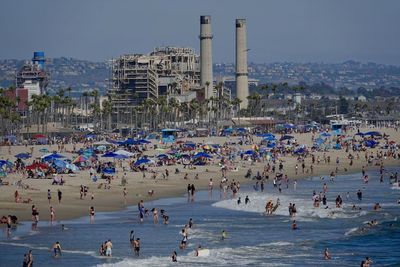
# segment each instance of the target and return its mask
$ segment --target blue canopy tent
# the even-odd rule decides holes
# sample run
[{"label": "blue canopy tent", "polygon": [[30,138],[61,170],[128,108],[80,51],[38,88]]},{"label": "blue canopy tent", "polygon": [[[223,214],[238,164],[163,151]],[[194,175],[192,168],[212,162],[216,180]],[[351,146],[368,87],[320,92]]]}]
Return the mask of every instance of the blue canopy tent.
[{"label": "blue canopy tent", "polygon": [[161,131],[162,137],[162,142],[165,143],[174,143],[176,141],[177,135],[177,134],[179,130],[175,129],[164,129]]},{"label": "blue canopy tent", "polygon": [[20,153],[14,156],[17,158],[20,159],[26,159],[31,158],[31,155],[28,153]]}]

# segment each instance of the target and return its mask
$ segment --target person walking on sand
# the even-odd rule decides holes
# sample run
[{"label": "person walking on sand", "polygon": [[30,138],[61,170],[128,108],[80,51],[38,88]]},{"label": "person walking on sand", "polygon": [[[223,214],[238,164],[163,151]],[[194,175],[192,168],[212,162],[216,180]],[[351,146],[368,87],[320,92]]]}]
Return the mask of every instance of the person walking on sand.
[{"label": "person walking on sand", "polygon": [[47,191],[47,196],[48,202],[50,205],[51,199],[51,192],[49,188]]},{"label": "person walking on sand", "polygon": [[58,201],[60,205],[61,204],[62,194],[61,190],[59,188],[57,192],[58,197]]}]

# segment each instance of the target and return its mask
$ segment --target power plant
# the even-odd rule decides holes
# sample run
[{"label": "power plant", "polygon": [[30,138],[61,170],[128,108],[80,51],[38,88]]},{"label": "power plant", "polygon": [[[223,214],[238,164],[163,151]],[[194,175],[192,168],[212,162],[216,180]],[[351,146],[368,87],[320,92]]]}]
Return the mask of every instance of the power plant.
[{"label": "power plant", "polygon": [[240,109],[246,109],[248,106],[248,101],[247,97],[249,96],[248,77],[247,62],[247,54],[248,50],[247,48],[246,25],[246,19],[236,19],[236,94],[238,98],[242,101],[240,105]]},{"label": "power plant", "polygon": [[204,90],[204,98],[208,99],[214,95],[213,82],[213,77],[212,54],[212,39],[213,37],[211,27],[211,16],[208,15],[200,17],[200,37],[199,35],[200,41],[200,85]]}]

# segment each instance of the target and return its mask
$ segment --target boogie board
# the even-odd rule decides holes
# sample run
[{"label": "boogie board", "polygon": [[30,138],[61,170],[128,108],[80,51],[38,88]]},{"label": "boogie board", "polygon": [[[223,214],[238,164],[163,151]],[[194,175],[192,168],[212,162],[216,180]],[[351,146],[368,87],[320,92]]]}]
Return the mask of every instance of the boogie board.
[{"label": "boogie board", "polygon": [[200,257],[208,257],[210,254],[210,250],[208,249],[198,249],[197,252],[197,256]]}]

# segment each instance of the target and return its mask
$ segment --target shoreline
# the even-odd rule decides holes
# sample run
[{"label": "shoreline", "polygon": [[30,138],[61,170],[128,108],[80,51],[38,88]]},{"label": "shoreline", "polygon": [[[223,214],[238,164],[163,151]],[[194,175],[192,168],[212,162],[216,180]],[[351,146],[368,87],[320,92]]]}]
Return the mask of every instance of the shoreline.
[{"label": "shoreline", "polygon": [[[105,213],[112,212],[117,212],[122,211],[130,207],[134,207],[140,200],[144,200],[145,203],[151,201],[156,201],[168,198],[182,197],[188,192],[184,189],[178,188],[180,189],[171,189],[165,192],[159,193],[156,197],[142,196],[143,197],[138,196],[133,200],[128,201],[125,206],[118,205],[104,206],[99,206],[95,211]],[[55,221],[58,222],[62,221],[68,221],[75,220],[87,217],[89,222],[89,216],[85,212],[77,211],[76,212],[65,214],[65,216],[61,215],[61,219]],[[299,174],[296,178],[296,180],[309,179],[313,177],[324,176],[330,175],[327,173],[318,173],[314,172],[313,174]],[[233,179],[240,182],[242,186],[243,185],[249,185],[254,184],[257,180],[241,177],[234,177]],[[361,169],[357,169],[354,166],[346,171],[339,171],[337,175],[340,176],[344,175],[348,175],[356,173],[361,173]],[[196,187],[196,191],[208,191],[208,180],[205,185],[202,181],[202,183],[198,183]],[[394,167],[398,167],[397,160],[392,160],[386,163],[385,167],[393,168]],[[20,223],[27,223],[31,221],[29,216],[21,216],[21,218],[27,218],[25,219],[19,219]],[[374,171],[378,170],[378,166],[369,166],[368,171],[374,170]],[[266,181],[266,186],[271,185],[271,179]],[[50,220],[44,219],[39,220],[45,222],[50,222]],[[214,192],[219,189],[214,188]],[[0,227],[2,226],[0,223]]]},{"label": "shoreline", "polygon": [[[124,205],[123,192],[124,186],[121,185],[121,178],[124,172],[120,166],[111,185],[111,189],[99,189],[99,184],[106,182],[100,178],[95,184],[90,179],[88,170],[82,170],[73,177],[65,176],[66,184],[62,186],[52,185],[50,179],[22,179],[24,183],[37,190],[18,189],[12,184],[21,179],[22,174],[12,173],[2,180],[10,182],[10,186],[0,186],[0,216],[15,215],[21,221],[31,221],[31,205],[36,205],[40,213],[40,221],[50,221],[50,214],[49,209],[51,204],[55,209],[55,221],[62,221],[80,218],[87,216],[89,222],[89,207],[94,206],[96,212],[105,212],[118,211],[137,204],[142,198],[145,202],[167,198],[185,195],[188,183],[195,184],[196,190],[208,190],[209,179],[213,178],[214,192],[218,192],[221,173],[216,159],[212,159],[212,164],[205,166],[201,166],[191,170],[183,169],[182,165],[164,166],[151,168],[159,173],[158,177],[154,180],[148,172],[146,178],[142,178],[142,173],[132,172],[126,172],[127,183],[127,201]],[[354,159],[353,166],[349,166],[348,154],[343,149],[339,150],[332,149],[326,152],[314,152],[315,156],[321,158],[321,164],[315,163],[313,173],[302,173],[300,167],[298,175],[295,175],[295,165],[298,164],[296,157],[291,155],[278,157],[285,164],[282,173],[288,175],[291,185],[295,179],[302,179],[317,176],[326,176],[336,169],[335,158],[340,157],[339,175],[361,172],[362,166],[366,166],[366,171],[376,169],[378,166],[369,166],[364,158],[364,152],[359,152],[360,159]],[[257,162],[253,165],[246,161],[241,161],[235,164],[238,168],[237,172],[227,172],[227,179],[238,181],[242,184],[251,184],[257,181],[244,177],[248,169],[252,169],[254,176],[258,171],[262,172],[268,161]],[[17,153],[25,152],[30,148],[22,146],[14,146],[8,154],[5,147],[1,147],[2,159],[12,158]],[[311,133],[293,134],[300,144],[311,145]],[[18,190],[23,199],[32,198],[32,204],[14,203],[14,190]],[[400,141],[400,133],[390,128],[385,128],[380,131],[390,134],[392,140]],[[385,167],[396,167],[400,165],[400,159],[383,159]],[[39,149],[46,147],[50,150],[56,150],[57,145],[47,146],[34,146],[34,155],[32,159],[40,157]],[[80,199],[79,189],[81,184],[89,186],[88,196],[84,199]],[[237,140],[237,137],[216,137],[211,140],[218,143]],[[63,193],[62,203],[58,205],[57,192],[59,188]],[[163,179],[160,175],[167,168],[170,174],[168,180]],[[270,177],[265,186],[269,188],[275,174],[269,172]],[[331,157],[331,163],[324,163],[322,159],[323,154]],[[47,199],[47,189],[51,189],[52,195],[50,206]],[[151,149],[144,154],[151,155],[158,155],[158,151]],[[190,140],[196,142],[203,142],[208,138],[191,138]],[[305,161],[306,169],[311,165],[311,157],[307,157]],[[368,153],[375,153],[380,150],[379,148],[367,149]],[[70,158],[74,155],[70,152],[60,152]],[[240,147],[245,150],[251,148],[251,144]],[[150,197],[147,192],[154,189],[154,195]],[[67,151],[72,150],[72,144],[66,145]],[[174,174],[175,168],[180,168],[180,174]],[[187,172],[189,179],[184,181],[183,177]],[[199,179],[194,179],[195,175],[199,175]],[[127,160],[122,164],[127,167]],[[94,200],[90,199],[93,192]],[[255,142],[261,139],[255,138]],[[357,153],[350,151],[353,155]],[[343,168],[347,168],[346,173]]]}]

